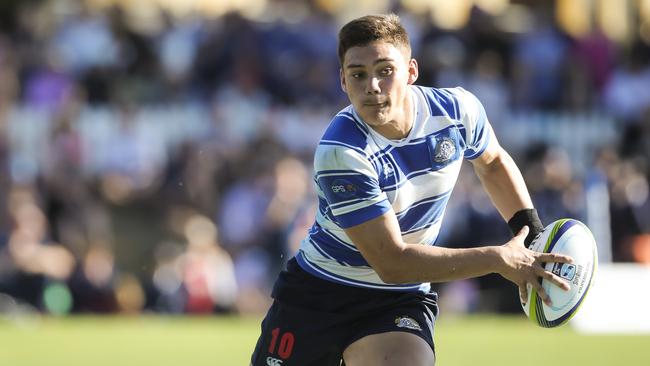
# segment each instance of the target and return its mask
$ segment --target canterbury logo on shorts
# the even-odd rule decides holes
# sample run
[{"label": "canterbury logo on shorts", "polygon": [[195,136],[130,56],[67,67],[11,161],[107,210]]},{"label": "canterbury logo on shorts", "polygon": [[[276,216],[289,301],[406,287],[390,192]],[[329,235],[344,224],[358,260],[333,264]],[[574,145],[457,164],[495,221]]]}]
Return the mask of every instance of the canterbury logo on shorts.
[{"label": "canterbury logo on shorts", "polygon": [[404,328],[421,331],[422,329],[418,323],[414,319],[409,317],[404,316],[402,317],[398,317],[395,319],[395,323],[397,327]]}]

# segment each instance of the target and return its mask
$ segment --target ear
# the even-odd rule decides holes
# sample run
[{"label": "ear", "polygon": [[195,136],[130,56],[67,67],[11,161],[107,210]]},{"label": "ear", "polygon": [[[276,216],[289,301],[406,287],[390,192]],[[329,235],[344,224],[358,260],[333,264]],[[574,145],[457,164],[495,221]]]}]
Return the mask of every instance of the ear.
[{"label": "ear", "polygon": [[417,62],[413,57],[409,62],[408,72],[409,74],[408,79],[408,83],[409,85],[414,83],[417,79],[419,75],[418,66]]},{"label": "ear", "polygon": [[342,89],[346,94],[347,92],[347,88],[346,86],[344,73],[342,68],[340,68],[339,70],[340,80],[340,84]]}]

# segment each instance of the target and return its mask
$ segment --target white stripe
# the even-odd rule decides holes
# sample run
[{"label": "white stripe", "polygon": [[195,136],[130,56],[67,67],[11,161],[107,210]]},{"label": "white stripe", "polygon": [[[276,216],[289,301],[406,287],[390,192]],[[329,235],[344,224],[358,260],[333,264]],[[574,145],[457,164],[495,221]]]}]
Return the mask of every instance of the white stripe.
[{"label": "white stripe", "polygon": [[320,141],[326,143],[330,143],[336,146],[342,146],[347,147],[354,150],[358,152],[362,152],[362,150],[364,154],[368,155],[368,153],[359,147],[358,147],[348,144],[339,141],[333,140],[324,140],[324,139]]},{"label": "white stripe", "polygon": [[459,160],[440,170],[415,177],[406,181],[403,185],[398,188],[399,193],[392,203],[392,206],[395,212],[401,212],[407,209],[416,202],[432,197],[441,195],[452,190],[454,186],[463,161]]},{"label": "white stripe", "polygon": [[340,230],[339,229],[339,234],[342,234],[343,238],[340,237],[332,231],[328,230],[321,226],[323,232],[328,236],[347,248],[356,252],[359,252],[358,248],[356,247],[345,233],[344,231]]},{"label": "white stripe", "polygon": [[[336,176],[342,176],[355,175],[359,176],[364,174],[361,173],[356,171],[350,171],[352,172],[342,173],[344,172],[325,173],[320,173],[322,174],[317,173],[316,175],[317,179],[321,177]],[[328,170],[324,170],[322,171],[326,171]]]},{"label": "white stripe", "polygon": [[441,219],[429,228],[410,233],[403,235],[403,241],[410,243],[429,243],[431,246],[438,236],[442,222],[442,219]]},{"label": "white stripe", "polygon": [[405,210],[400,212],[396,212],[397,217],[403,216],[413,209],[424,204],[432,203],[433,202],[438,201],[450,195],[452,191],[448,191],[447,193],[437,196],[435,196],[430,199],[425,200],[417,203],[417,204],[412,205],[408,208]]},{"label": "white stripe", "polygon": [[382,192],[382,194],[370,199],[364,200],[358,203],[343,207],[333,208],[332,209],[333,214],[337,216],[345,214],[354,211],[371,206],[382,201],[386,200],[386,196]]}]

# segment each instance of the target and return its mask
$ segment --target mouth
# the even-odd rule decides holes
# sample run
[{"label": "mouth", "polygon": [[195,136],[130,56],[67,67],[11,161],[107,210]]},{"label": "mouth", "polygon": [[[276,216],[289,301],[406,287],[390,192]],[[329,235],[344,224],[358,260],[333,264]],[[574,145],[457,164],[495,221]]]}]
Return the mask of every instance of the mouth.
[{"label": "mouth", "polygon": [[387,106],[388,106],[388,102],[385,102],[381,103],[364,103],[364,106],[372,108],[383,108]]}]

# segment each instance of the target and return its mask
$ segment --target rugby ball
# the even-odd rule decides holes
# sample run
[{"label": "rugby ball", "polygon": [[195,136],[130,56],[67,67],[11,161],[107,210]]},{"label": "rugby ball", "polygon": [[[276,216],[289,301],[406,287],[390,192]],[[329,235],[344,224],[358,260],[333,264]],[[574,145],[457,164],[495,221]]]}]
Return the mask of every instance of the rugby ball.
[{"label": "rugby ball", "polygon": [[524,312],[530,319],[541,327],[550,328],[564,324],[577,312],[594,280],[598,262],[597,247],[592,233],[582,222],[572,219],[560,219],[547,226],[533,241],[530,250],[547,253],[557,253],[571,256],[575,262],[570,264],[564,263],[545,263],[545,269],[566,280],[570,284],[570,289],[566,291],[546,280],[542,280],[541,284],[551,299],[552,306],[546,305],[529,283],[528,288],[528,302],[522,304]]}]

